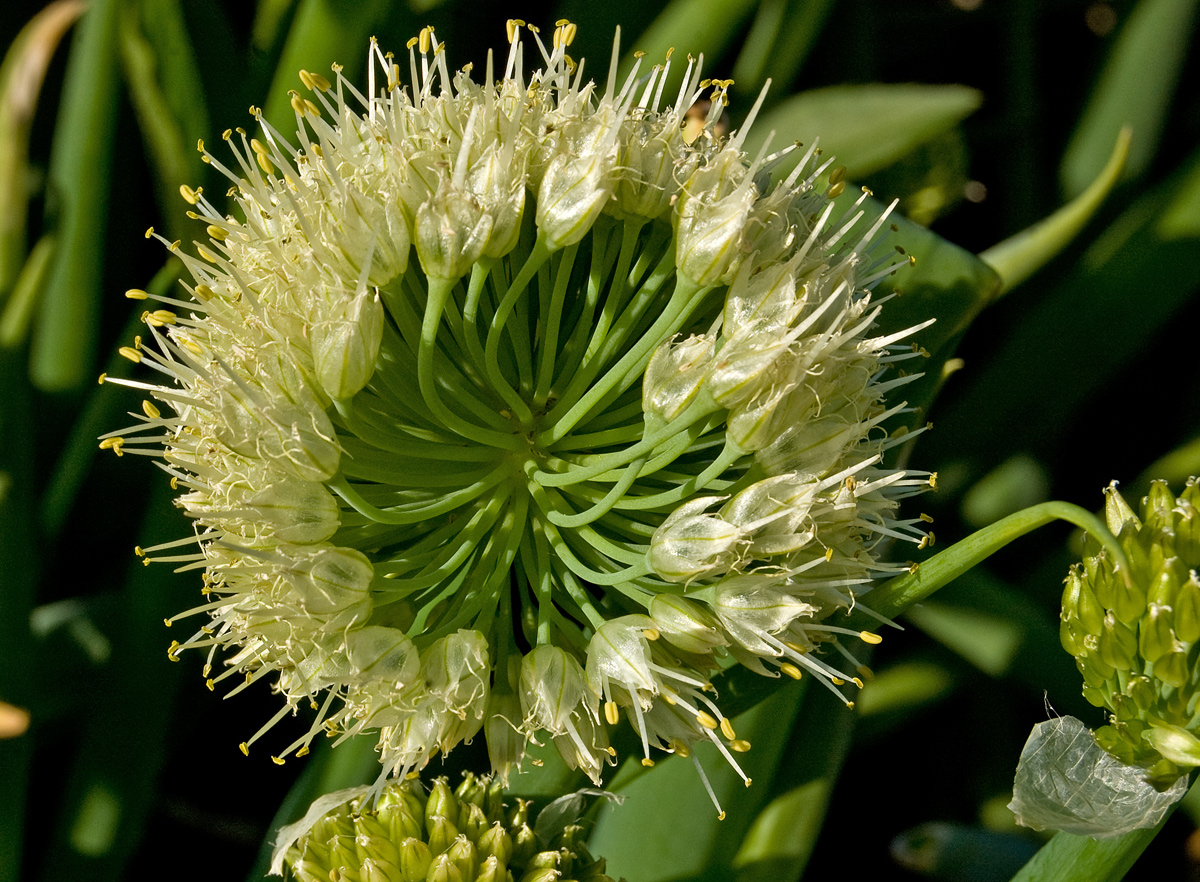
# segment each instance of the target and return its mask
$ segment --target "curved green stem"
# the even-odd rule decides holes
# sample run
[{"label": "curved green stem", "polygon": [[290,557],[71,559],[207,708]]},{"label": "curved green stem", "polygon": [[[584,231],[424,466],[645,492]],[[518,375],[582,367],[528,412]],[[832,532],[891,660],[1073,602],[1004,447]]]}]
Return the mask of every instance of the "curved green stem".
[{"label": "curved green stem", "polygon": [[1098,541],[1112,555],[1117,570],[1129,585],[1129,564],[1123,549],[1099,517],[1079,506],[1061,501],[1049,501],[1025,509],[1002,519],[965,538],[915,567],[908,573],[894,578],[869,592],[863,599],[874,611],[889,618],[898,615],[966,572],[1015,539],[1055,520],[1064,520],[1081,528]]}]

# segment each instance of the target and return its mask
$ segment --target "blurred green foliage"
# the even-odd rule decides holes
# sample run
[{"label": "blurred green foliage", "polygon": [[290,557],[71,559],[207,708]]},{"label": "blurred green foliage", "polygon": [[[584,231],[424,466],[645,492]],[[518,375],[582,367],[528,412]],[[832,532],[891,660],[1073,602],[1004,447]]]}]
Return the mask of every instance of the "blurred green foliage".
[{"label": "blurred green foliage", "polygon": [[[653,3],[290,0],[93,0],[82,3],[7,0],[0,20],[0,316],[0,701],[29,710],[29,732],[0,741],[0,880],[262,878],[266,841],[316,795],[375,775],[371,745],[353,742],[281,768],[235,748],[267,716],[256,692],[227,703],[203,689],[197,664],[170,665],[161,620],[189,604],[198,580],[140,564],[130,549],[187,534],[163,476],[143,462],[98,455],[94,438],[119,424],[133,397],[93,382],[137,327],[125,288],[171,289],[177,270],[141,233],[150,224],[184,241],[204,235],[176,195],[180,183],[224,190],[193,149],[260,107],[282,129],[299,68],[362,70],[369,35],[397,49],[424,24],[434,24],[454,64],[481,65],[511,16],[548,26],[563,16],[581,25],[576,48],[600,77],[618,24],[626,65],[633,50],[703,52],[709,74],[735,77],[734,125],[772,80],[751,147],[815,138],[883,201],[899,200],[896,241],[917,258],[886,315],[895,327],[938,317],[917,339],[930,354],[924,380],[909,388],[912,426],[934,423],[905,453],[915,467],[939,471],[941,490],[912,503],[933,516],[942,545],[1047,497],[1098,507],[1107,481],[1121,479],[1136,494],[1159,473],[1176,484],[1200,470],[1200,378],[1195,355],[1200,313],[1200,58],[1189,52],[1198,8],[1193,0],[681,0]],[[1041,843],[998,813],[1029,726],[1045,717],[1044,703],[1099,724],[1056,637],[1057,597],[1074,550],[1067,529],[1045,528],[951,584],[875,651],[876,677],[851,713],[820,689],[726,683],[727,696],[746,709],[735,726],[752,743],[749,790],[714,754],[699,757],[729,814],[719,822],[690,763],[671,757],[652,770],[622,765],[613,784],[628,800],[601,813],[593,850],[631,880],[789,880],[847,871],[898,879],[1008,878]],[[1120,878],[1154,834],[1100,848],[1058,836],[1021,879]],[[1190,821],[1174,818],[1128,878],[1156,879],[1182,869]],[[1055,229],[1012,239],[1102,178],[1121,126],[1133,126],[1129,160]],[[514,791],[543,799],[578,782],[550,757],[514,780]],[[454,752],[445,771],[484,762],[478,746]]]}]

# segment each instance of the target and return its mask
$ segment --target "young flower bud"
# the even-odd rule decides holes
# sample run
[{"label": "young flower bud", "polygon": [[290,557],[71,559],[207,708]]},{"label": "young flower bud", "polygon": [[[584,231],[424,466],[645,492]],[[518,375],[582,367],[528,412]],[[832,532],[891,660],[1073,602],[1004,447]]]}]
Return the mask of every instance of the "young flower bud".
[{"label": "young flower bud", "polygon": [[709,335],[698,336],[694,335],[682,340],[667,339],[655,351],[646,370],[643,381],[643,413],[656,415],[666,422],[672,421],[692,403],[708,377],[714,355],[715,339]]},{"label": "young flower bud", "polygon": [[[1200,555],[1182,557],[1175,539],[1197,515],[1182,496],[1177,499],[1163,482],[1155,482],[1136,513],[1112,484],[1106,491],[1106,519],[1130,562],[1129,576],[1115,568],[1111,555],[1102,551],[1089,555],[1069,573],[1063,597],[1062,632],[1064,646],[1074,657],[1085,681],[1084,694],[1088,701],[1109,711],[1111,723],[1096,734],[1098,742],[1114,756],[1143,770],[1145,779],[1162,791],[1200,761],[1200,744],[1191,709],[1200,697],[1200,669],[1195,664],[1195,643],[1200,637],[1200,590],[1193,571],[1200,566]],[[1195,491],[1196,479],[1190,479],[1184,494]]]},{"label": "young flower bud", "polygon": [[720,499],[716,497],[703,497],[683,504],[668,516],[652,537],[647,559],[654,572],[669,582],[690,582],[699,577],[726,571],[736,558],[736,548],[744,536],[740,529],[716,515],[702,513]]}]

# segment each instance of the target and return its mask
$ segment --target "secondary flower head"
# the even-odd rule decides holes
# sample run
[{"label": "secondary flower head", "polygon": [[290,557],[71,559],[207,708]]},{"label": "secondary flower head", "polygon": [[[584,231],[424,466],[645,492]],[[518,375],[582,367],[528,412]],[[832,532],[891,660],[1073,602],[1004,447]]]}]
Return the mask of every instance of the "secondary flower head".
[{"label": "secondary flower head", "polygon": [[[309,95],[293,95],[298,132],[291,142],[260,119],[261,136],[226,131],[235,162],[202,155],[233,182],[229,214],[198,190],[183,190],[211,237],[190,252],[169,243],[191,273],[190,298],[147,313],[148,337],[121,351],[163,380],[114,380],[149,393],[139,425],[107,435],[102,446],[159,457],[196,527],[196,536],[142,553],[203,571],[204,603],[191,611],[211,620],[170,650],[203,649],[210,684],[272,678],[284,707],[243,749],[283,717],[310,703],[318,713],[309,730],[277,755],[303,754],[316,734],[377,731],[384,772],[402,776],[485,729],[496,770],[506,774],[532,740],[552,739],[568,762],[597,779],[614,755],[608,732],[625,715],[638,732],[647,763],[656,747],[688,754],[694,742],[712,742],[726,757],[745,748],[718,707],[711,676],[736,661],[767,675],[812,673],[836,691],[856,667],[833,621],[883,571],[878,546],[888,537],[924,541],[916,522],[896,518],[897,499],[927,487],[928,476],[885,468],[887,391],[909,378],[883,379],[890,364],[916,354],[897,335],[877,336],[870,288],[896,266],[869,248],[884,219],[860,230],[861,202],[839,209],[840,173],[810,147],[787,177],[771,183],[772,156],[742,153],[748,123],[728,137],[716,133],[728,83],[701,80],[699,61],[688,58],[677,94],[663,99],[673,61],[617,79],[615,62],[602,89],[566,54],[575,26],[561,21],[548,44],[534,27],[510,21],[507,55],[477,84],[467,68],[453,73],[431,28],[410,42],[407,66],[375,47],[365,95],[344,79],[301,72]],[[686,139],[685,115],[711,87],[712,111]]]},{"label": "secondary flower head", "polygon": [[360,879],[364,882],[408,882],[412,880],[458,880],[462,882],[504,882],[508,880],[610,882],[603,858],[595,859],[588,853],[584,828],[573,821],[571,808],[585,805],[582,794],[563,797],[546,810],[553,819],[529,818],[529,803],[519,799],[511,806],[504,804],[500,779],[477,778],[468,773],[455,789],[442,777],[427,788],[415,779],[388,784],[373,803],[365,787],[339,791],[323,799],[334,804],[320,814],[321,799],[302,822],[282,831],[271,872],[282,875],[284,863],[299,882]]},{"label": "secondary flower head", "polygon": [[1200,484],[1192,477],[1179,498],[1171,493],[1165,482],[1154,482],[1136,514],[1113,485],[1107,489],[1106,520],[1130,560],[1127,580],[1103,549],[1093,549],[1066,577],[1060,634],[1064,648],[1074,656],[1084,680],[1083,695],[1090,703],[1109,712],[1109,723],[1094,733],[1098,743],[1123,763],[1144,768],[1146,780],[1163,791],[1200,762],[1200,729],[1194,716],[1200,691],[1200,666],[1195,662],[1200,639],[1200,583],[1195,572],[1200,568]]}]

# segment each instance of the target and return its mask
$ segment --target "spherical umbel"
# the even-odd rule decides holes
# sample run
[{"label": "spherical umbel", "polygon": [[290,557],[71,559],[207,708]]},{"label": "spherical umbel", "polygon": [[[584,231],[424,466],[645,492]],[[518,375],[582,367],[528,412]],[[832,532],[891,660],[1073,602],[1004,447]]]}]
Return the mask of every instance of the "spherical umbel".
[{"label": "spherical umbel", "polygon": [[[233,181],[233,214],[188,187],[184,193],[212,235],[191,254],[171,243],[191,273],[190,300],[147,314],[148,337],[121,351],[165,377],[163,384],[113,379],[152,396],[139,425],[106,436],[103,446],[158,457],[196,526],[195,553],[176,554],[177,543],[146,550],[147,558],[204,570],[204,603],[189,612],[211,620],[171,649],[202,649],[225,669],[210,680],[273,678],[287,712],[312,703],[317,720],[278,756],[305,752],[317,733],[378,731],[384,773],[402,775],[483,730],[499,773],[521,760],[526,742],[547,737],[595,780],[614,757],[607,731],[627,715],[647,754],[711,741],[732,763],[733,734],[718,706],[710,678],[735,660],[765,674],[812,672],[833,689],[851,677],[813,651],[841,633],[829,620],[890,567],[877,559],[884,538],[922,539],[916,522],[896,518],[897,499],[926,488],[927,476],[886,468],[881,458],[892,443],[879,424],[904,407],[883,402],[889,364],[914,354],[900,339],[871,335],[877,313],[868,289],[892,267],[868,253],[880,223],[856,233],[860,201],[843,212],[816,188],[831,166],[811,147],[788,177],[770,184],[771,158],[741,153],[746,127],[726,138],[715,131],[727,83],[702,81],[698,61],[688,59],[681,89],[668,106],[661,95],[672,61],[600,87],[581,79],[566,52],[574,27],[560,22],[549,47],[535,29],[514,21],[501,77],[481,83],[448,68],[446,52],[429,28],[410,44],[407,71],[373,45],[368,91],[303,71],[312,98],[294,99],[298,134],[289,141],[260,119],[262,135],[226,132],[235,161],[230,168],[202,147],[204,158]],[[711,86],[713,110],[689,142],[683,116]]]}]

